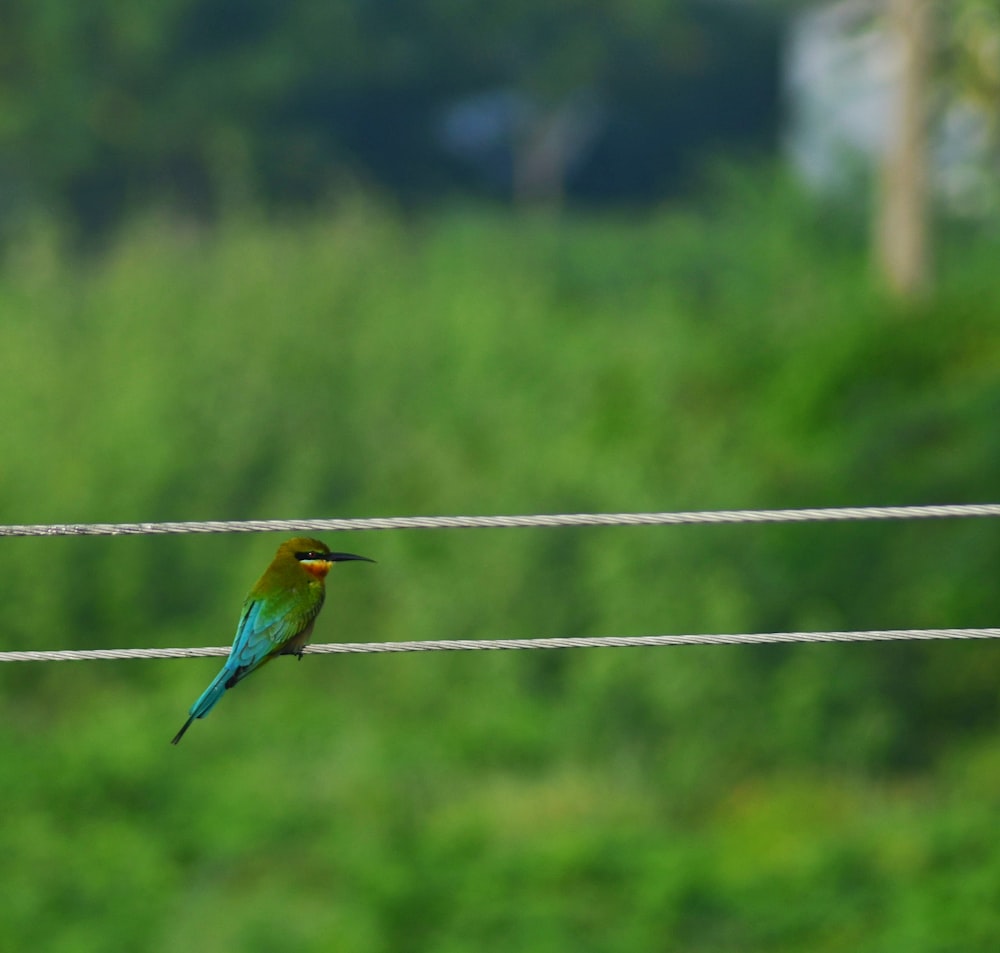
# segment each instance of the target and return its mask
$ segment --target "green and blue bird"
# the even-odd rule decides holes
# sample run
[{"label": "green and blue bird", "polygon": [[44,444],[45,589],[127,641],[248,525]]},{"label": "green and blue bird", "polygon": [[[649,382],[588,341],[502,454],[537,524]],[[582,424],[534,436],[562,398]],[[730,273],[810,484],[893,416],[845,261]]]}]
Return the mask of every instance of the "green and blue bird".
[{"label": "green and blue bird", "polygon": [[204,718],[227,690],[267,662],[279,655],[295,655],[300,658],[325,598],[325,578],[334,563],[346,561],[375,561],[362,556],[332,551],[322,542],[313,538],[297,537],[282,544],[270,565],[250,591],[244,603],[232,649],[222,669],[190,709],[188,718],[171,742],[177,744],[195,719]]}]

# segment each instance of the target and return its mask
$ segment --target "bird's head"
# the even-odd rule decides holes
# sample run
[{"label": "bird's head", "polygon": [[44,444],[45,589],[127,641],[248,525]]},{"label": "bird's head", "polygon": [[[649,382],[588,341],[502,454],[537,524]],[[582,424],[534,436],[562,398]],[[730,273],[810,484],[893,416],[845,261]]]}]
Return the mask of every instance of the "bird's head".
[{"label": "bird's head", "polygon": [[331,551],[327,545],[314,538],[296,537],[283,544],[278,551],[278,558],[293,559],[306,571],[318,579],[323,579],[334,563],[344,561],[375,561],[366,557],[349,553]]}]

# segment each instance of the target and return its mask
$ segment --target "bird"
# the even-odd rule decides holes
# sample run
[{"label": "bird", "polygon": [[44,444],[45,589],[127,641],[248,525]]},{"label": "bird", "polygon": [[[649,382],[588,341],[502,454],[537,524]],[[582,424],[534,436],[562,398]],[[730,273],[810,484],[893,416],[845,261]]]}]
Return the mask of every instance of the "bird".
[{"label": "bird", "polygon": [[327,545],[314,538],[295,537],[280,545],[272,562],[250,591],[243,605],[232,648],[222,669],[191,707],[188,719],[170,742],[177,745],[195,719],[205,718],[225,692],[267,662],[279,655],[296,655],[300,660],[325,597],[325,578],[334,563],[348,561],[376,561],[356,554],[331,551]]}]

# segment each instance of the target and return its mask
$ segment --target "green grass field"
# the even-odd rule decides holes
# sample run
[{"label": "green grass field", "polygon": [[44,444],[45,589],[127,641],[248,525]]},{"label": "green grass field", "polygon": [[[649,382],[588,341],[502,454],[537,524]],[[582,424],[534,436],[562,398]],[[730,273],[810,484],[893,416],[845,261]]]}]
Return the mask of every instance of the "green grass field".
[{"label": "green grass field", "polygon": [[[993,953],[1000,945],[1000,644],[905,644],[865,646],[722,647],[279,660],[233,692],[173,750],[168,743],[218,660],[13,664],[0,667],[0,949],[56,953],[222,951],[729,953]],[[872,288],[861,230],[766,179],[726,191],[706,210],[664,209],[643,218],[520,219],[461,209],[412,222],[364,202],[307,222],[236,222],[202,233],[160,219],[134,225],[102,256],[72,260],[42,236],[11,249],[0,271],[0,523],[616,511],[997,501],[1000,466],[1000,291],[995,237],[950,236],[934,301],[914,314],[899,313]],[[914,524],[438,531],[350,534],[326,541],[379,560],[334,569],[317,641],[529,637],[803,629],[998,625],[1000,533],[990,520]],[[228,535],[178,538],[0,539],[6,607],[0,649],[223,645],[231,640],[241,600],[281,538]]]}]

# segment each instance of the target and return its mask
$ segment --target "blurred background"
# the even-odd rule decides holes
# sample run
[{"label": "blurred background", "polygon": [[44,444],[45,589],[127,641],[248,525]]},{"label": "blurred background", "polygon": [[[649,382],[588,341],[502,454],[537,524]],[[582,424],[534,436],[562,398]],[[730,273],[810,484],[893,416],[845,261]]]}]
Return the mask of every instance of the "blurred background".
[{"label": "blurred background", "polygon": [[[0,45],[0,523],[571,512],[981,502],[1000,499],[1000,7],[993,1],[508,0],[501,4],[195,0],[8,0]],[[348,951],[352,953],[664,951],[992,953],[1000,947],[1000,644],[982,643],[680,648],[280,660],[233,692],[173,750],[168,743],[219,660],[9,664],[0,667],[0,948],[52,951]],[[379,562],[335,568],[317,641],[576,636],[998,625],[1000,534],[989,519],[894,524],[440,531],[345,534],[325,541]],[[282,539],[272,535],[0,540],[5,650],[229,644],[243,597]]]}]

